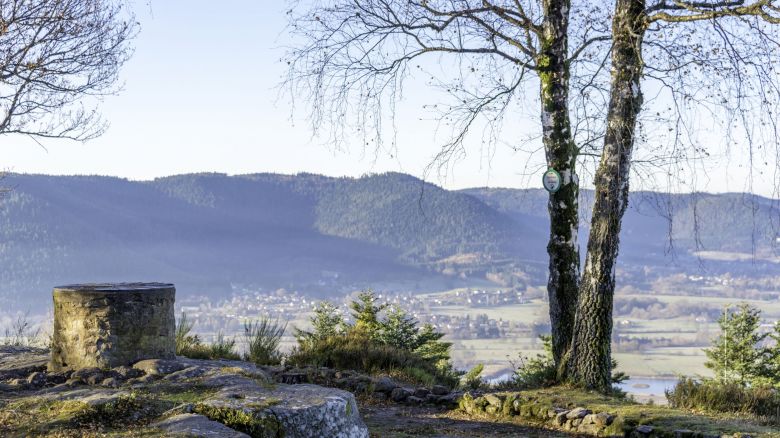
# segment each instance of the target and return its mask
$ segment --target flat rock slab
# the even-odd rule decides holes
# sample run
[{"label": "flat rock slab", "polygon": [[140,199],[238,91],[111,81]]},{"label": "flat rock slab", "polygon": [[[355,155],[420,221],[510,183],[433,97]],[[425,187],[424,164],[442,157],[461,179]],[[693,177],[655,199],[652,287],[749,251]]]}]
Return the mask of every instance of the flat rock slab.
[{"label": "flat rock slab", "polygon": [[179,414],[154,424],[152,426],[164,432],[166,436],[225,438],[249,438],[249,435],[239,432],[224,425],[216,421],[213,421],[204,416],[195,414]]},{"label": "flat rock slab", "polygon": [[25,378],[34,372],[45,370],[49,359],[49,350],[30,347],[6,346],[0,346],[0,381],[9,379],[20,378]]},{"label": "flat rock slab", "polygon": [[176,360],[154,359],[148,359],[137,362],[133,365],[133,368],[142,371],[146,374],[153,375],[164,375],[173,373],[182,370],[187,367],[184,363]]},{"label": "flat rock slab", "polygon": [[37,397],[42,401],[72,401],[81,402],[93,407],[101,406],[116,402],[121,398],[131,395],[129,391],[117,389],[91,388],[92,387],[85,388],[69,389],[63,386],[51,388],[38,392]]},{"label": "flat rock slab", "polygon": [[341,390],[306,384],[294,385],[270,385],[242,375],[228,374],[220,371],[202,380],[203,385],[220,388],[217,394],[196,405],[195,410],[218,421],[218,415],[236,415],[242,413],[248,413],[270,429],[277,428],[288,438],[306,438],[316,436],[340,438],[368,438],[368,431],[359,414],[357,405],[353,394]]}]

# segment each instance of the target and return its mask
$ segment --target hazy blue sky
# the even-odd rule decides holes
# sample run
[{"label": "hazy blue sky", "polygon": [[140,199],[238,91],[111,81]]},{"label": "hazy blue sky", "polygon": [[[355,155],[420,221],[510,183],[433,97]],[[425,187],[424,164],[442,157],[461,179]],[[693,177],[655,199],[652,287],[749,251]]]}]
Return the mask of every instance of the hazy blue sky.
[{"label": "hazy blue sky", "polygon": [[[285,1],[167,1],[136,1],[137,17],[142,25],[134,56],[122,73],[126,85],[120,95],[105,98],[102,113],[112,125],[103,137],[85,144],[60,141],[44,141],[47,152],[26,138],[5,137],[1,168],[14,172],[62,174],[100,174],[142,179],[187,172],[214,171],[233,174],[257,172],[295,173],[304,171],[341,176],[393,170],[420,176],[436,150],[434,121],[418,119],[426,115],[417,111],[428,96],[421,88],[413,93],[416,99],[405,105],[398,121],[398,149],[377,154],[352,144],[348,150],[334,151],[312,138],[302,110],[291,120],[289,98],[277,99],[277,86],[284,71],[279,47],[285,43]],[[467,156],[444,179],[430,178],[435,182],[451,188],[488,185],[511,187],[540,186],[542,168],[537,160],[527,169],[528,156],[500,146],[494,150],[483,150],[477,143],[469,147]],[[732,156],[725,164],[714,161],[712,167],[724,173],[698,182],[698,188],[710,191],[741,191],[745,189],[745,172],[734,165]],[[508,144],[523,135],[535,133],[539,125],[525,121],[504,139]],[[755,183],[757,193],[772,195],[768,181]]]}]

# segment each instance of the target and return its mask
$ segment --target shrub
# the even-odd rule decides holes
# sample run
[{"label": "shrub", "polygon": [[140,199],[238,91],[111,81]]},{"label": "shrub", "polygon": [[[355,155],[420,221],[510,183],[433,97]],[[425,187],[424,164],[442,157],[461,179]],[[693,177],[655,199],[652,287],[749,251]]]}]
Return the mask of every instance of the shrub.
[{"label": "shrub", "polygon": [[672,390],[666,390],[666,397],[671,407],[711,412],[743,413],[766,417],[775,417],[780,410],[780,394],[777,390],[767,386],[745,387],[737,382],[724,382],[710,379],[699,381],[690,378],[682,377]]},{"label": "shrub", "polygon": [[239,354],[235,352],[235,347],[236,343],[235,338],[227,339],[221,331],[217,335],[215,342],[208,345],[210,359],[221,359],[240,360],[241,358]]},{"label": "shrub", "polygon": [[344,333],[344,321],[336,306],[329,302],[324,301],[317,304],[314,309],[314,315],[311,319],[313,328],[311,332],[295,328],[294,335],[299,343],[305,343],[325,339],[329,337]]},{"label": "shrub", "polygon": [[555,384],[557,379],[557,373],[554,362],[552,352],[552,339],[550,335],[541,335],[539,338],[543,344],[544,353],[538,354],[534,357],[520,356],[519,363],[514,364],[515,371],[509,383],[512,387],[521,389],[536,388],[550,386]]},{"label": "shrub", "polygon": [[264,365],[272,365],[279,364],[283,356],[279,350],[280,341],[286,330],[286,324],[282,324],[277,320],[272,320],[267,317],[263,317],[253,323],[247,321],[244,325],[244,334],[247,344],[247,351],[245,359],[254,363]]},{"label": "shrub", "polygon": [[297,347],[289,358],[291,362],[298,365],[314,365],[352,369],[372,373],[388,373],[416,383],[431,383],[436,382],[452,386],[457,384],[460,373],[454,370],[450,362],[449,352],[451,344],[440,340],[444,335],[436,331],[433,326],[427,324],[420,328],[417,321],[397,306],[389,309],[383,319],[381,313],[388,308],[387,304],[381,303],[371,290],[360,294],[350,305],[355,321],[354,325],[347,324],[339,314],[336,307],[329,303],[322,303],[315,307],[315,315],[311,318],[313,331],[296,330]]},{"label": "shrub", "polygon": [[352,332],[346,334],[333,336],[306,344],[300,344],[290,355],[289,362],[295,365],[311,365],[322,366],[340,369],[351,369],[371,374],[382,373],[390,374],[411,382],[424,384],[441,383],[452,386],[458,381],[451,376],[440,371],[432,361],[423,358],[414,352],[380,343],[366,337],[364,333],[358,332]]},{"label": "shrub", "polygon": [[195,323],[187,320],[186,314],[183,314],[176,327],[175,337],[176,341],[176,354],[195,359],[207,359],[211,360],[220,359],[240,360],[240,355],[235,350],[235,338],[227,339],[222,332],[218,332],[215,343],[204,345],[197,334],[191,334]]},{"label": "shrub", "polygon": [[[509,380],[495,385],[499,388],[508,389],[530,389],[547,387],[559,384],[557,371],[553,357],[552,346],[552,339],[551,335],[540,335],[539,338],[542,342],[544,352],[533,357],[520,355],[518,362],[509,361],[515,371]],[[629,378],[625,373],[615,371],[618,365],[614,358],[611,362],[611,368],[613,372],[611,378],[612,383],[620,383]],[[613,387],[613,395],[623,396],[624,395],[618,387]]]},{"label": "shrub", "polygon": [[18,346],[47,346],[50,342],[42,336],[40,328],[35,328],[29,319],[29,312],[22,315],[18,315],[16,320],[11,323],[11,327],[5,327],[4,332],[3,345]]},{"label": "shrub", "polygon": [[484,382],[481,376],[484,369],[484,364],[479,363],[470,370],[463,376],[462,381],[462,386],[467,389],[476,390],[482,386]]},{"label": "shrub", "polygon": [[176,354],[189,357],[186,353],[193,350],[198,345],[201,343],[197,334],[191,334],[194,325],[194,321],[188,321],[186,313],[183,312],[176,326],[175,336],[176,348]]}]

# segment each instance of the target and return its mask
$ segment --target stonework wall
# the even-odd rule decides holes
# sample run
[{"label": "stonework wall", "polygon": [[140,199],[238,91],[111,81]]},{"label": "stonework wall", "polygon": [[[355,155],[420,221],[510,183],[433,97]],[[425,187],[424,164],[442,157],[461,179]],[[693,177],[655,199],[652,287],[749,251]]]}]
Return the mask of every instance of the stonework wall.
[{"label": "stonework wall", "polygon": [[56,287],[53,292],[54,308],[54,324],[50,368],[54,371],[92,367],[109,368],[121,365],[128,365],[143,359],[175,359],[175,320],[174,311],[175,289],[172,284],[150,283],[122,283],[118,284],[99,284],[73,285]]}]

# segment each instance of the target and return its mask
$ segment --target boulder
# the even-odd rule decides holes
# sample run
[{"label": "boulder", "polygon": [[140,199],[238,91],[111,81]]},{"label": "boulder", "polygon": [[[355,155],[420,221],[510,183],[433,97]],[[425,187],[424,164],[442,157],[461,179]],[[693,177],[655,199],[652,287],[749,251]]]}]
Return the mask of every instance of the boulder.
[{"label": "boulder", "polygon": [[395,381],[390,378],[386,376],[383,376],[376,379],[373,383],[374,387],[374,391],[386,393],[390,393],[398,386]]},{"label": "boulder", "polygon": [[435,385],[431,388],[431,392],[435,395],[446,395],[450,392],[448,388],[444,386],[439,385]]},{"label": "boulder", "polygon": [[116,378],[114,377],[109,377],[105,379],[100,383],[101,386],[110,387],[119,387],[121,382]]},{"label": "boulder", "polygon": [[165,436],[200,437],[223,438],[249,438],[249,435],[239,432],[224,425],[216,421],[213,421],[204,416],[195,414],[188,414],[186,413],[173,416],[152,425],[155,428],[165,433]]},{"label": "boulder", "polygon": [[599,413],[594,415],[593,420],[594,424],[601,426],[607,426],[611,425],[614,420],[614,416],[608,413],[604,412]]},{"label": "boulder", "polygon": [[576,428],[577,432],[584,433],[591,435],[598,435],[604,427],[594,423],[587,423],[583,422]]},{"label": "boulder", "polygon": [[144,373],[142,370],[134,368],[130,366],[126,365],[116,367],[111,370],[116,374],[117,378],[124,380],[135,378],[142,376]]},{"label": "boulder", "polygon": [[416,388],[414,392],[414,396],[419,398],[421,399],[425,399],[428,394],[429,396],[430,392],[431,391],[426,388]]},{"label": "boulder", "polygon": [[437,403],[444,406],[453,407],[457,406],[460,399],[463,395],[462,393],[452,392],[452,393],[439,397]]},{"label": "boulder", "polygon": [[562,411],[557,414],[554,419],[554,424],[558,426],[563,426],[567,421],[567,415],[569,411]]},{"label": "boulder", "polygon": [[274,388],[267,388],[250,379],[240,376],[234,376],[232,380],[212,397],[195,404],[194,412],[208,417],[216,421],[247,414],[251,421],[242,431],[254,436],[259,429],[271,436],[275,433],[289,438],[320,437],[368,438],[368,430],[360,417],[354,396],[350,393],[336,389],[307,384],[293,385],[278,385]]},{"label": "boulder", "polygon": [[578,407],[573,409],[566,414],[566,418],[569,419],[581,419],[588,415],[592,413],[592,411],[581,407]]},{"label": "boulder", "polygon": [[89,383],[90,379],[93,383],[99,381],[105,378],[103,371],[97,367],[88,367],[86,368],[82,368],[75,371],[71,374],[70,380],[75,382],[82,383]]},{"label": "boulder", "polygon": [[501,409],[502,405],[502,400],[497,396],[493,394],[485,394],[484,397],[488,404],[497,408],[497,409]]},{"label": "boulder", "polygon": [[647,435],[651,434],[654,430],[655,429],[651,426],[647,425],[640,425],[635,428],[635,432],[642,434]]},{"label": "boulder", "polygon": [[43,386],[47,381],[47,377],[44,372],[36,371],[29,375],[26,381],[29,385],[34,386]]},{"label": "boulder", "polygon": [[307,374],[303,372],[287,372],[276,375],[276,381],[281,383],[290,384],[294,384],[309,383],[309,379]]},{"label": "boulder", "polygon": [[409,397],[413,395],[413,390],[406,388],[399,387],[392,390],[390,397],[394,402],[403,402]]},{"label": "boulder", "polygon": [[425,400],[419,397],[413,395],[406,398],[405,402],[410,405],[422,405],[425,401]]}]

